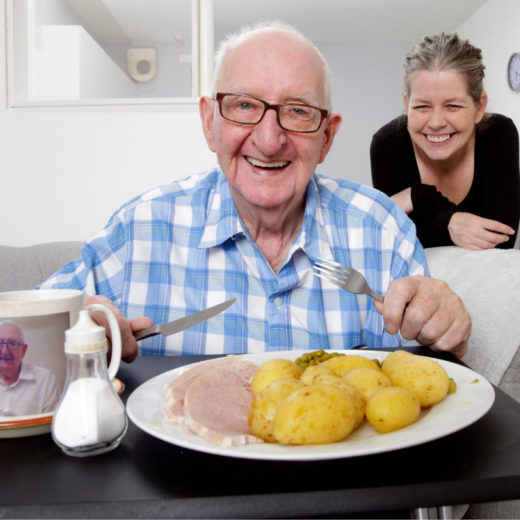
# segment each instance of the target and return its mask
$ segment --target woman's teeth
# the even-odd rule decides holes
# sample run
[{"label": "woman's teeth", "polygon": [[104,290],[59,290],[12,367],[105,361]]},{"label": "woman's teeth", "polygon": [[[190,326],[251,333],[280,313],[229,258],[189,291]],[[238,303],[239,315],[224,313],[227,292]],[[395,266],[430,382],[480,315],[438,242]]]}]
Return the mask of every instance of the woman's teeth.
[{"label": "woman's teeth", "polygon": [[446,135],[438,136],[430,135],[426,135],[428,141],[435,143],[442,143],[448,140],[451,136],[452,135],[448,134]]},{"label": "woman's teeth", "polygon": [[252,165],[256,167],[267,169],[278,169],[282,168],[286,166],[291,162],[289,161],[277,161],[266,163],[262,161],[250,157],[246,157],[246,160]]}]

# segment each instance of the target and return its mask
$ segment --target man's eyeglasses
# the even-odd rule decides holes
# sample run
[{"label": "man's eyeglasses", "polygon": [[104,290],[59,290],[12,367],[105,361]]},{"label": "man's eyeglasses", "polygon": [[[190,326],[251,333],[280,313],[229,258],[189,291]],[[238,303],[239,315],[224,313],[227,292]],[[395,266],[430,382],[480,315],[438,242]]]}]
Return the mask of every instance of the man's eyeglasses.
[{"label": "man's eyeglasses", "polygon": [[327,117],[328,111],[320,108],[305,104],[294,103],[278,104],[270,104],[260,99],[245,95],[241,95],[229,93],[217,93],[216,97],[222,117],[233,122],[252,125],[260,122],[264,116],[267,110],[272,109],[276,111],[278,124],[282,128],[289,131],[305,133],[312,133],[318,131],[322,123],[323,119]]},{"label": "man's eyeglasses", "polygon": [[5,345],[10,349],[14,350],[22,347],[25,344],[18,341],[10,339],[0,339],[0,348],[4,345]]}]

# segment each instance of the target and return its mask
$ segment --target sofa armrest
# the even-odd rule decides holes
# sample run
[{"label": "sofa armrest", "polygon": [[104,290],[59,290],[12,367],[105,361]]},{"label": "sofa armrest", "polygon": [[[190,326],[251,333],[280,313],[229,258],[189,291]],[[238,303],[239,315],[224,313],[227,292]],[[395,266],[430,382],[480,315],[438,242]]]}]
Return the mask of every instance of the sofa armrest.
[{"label": "sofa armrest", "polygon": [[472,251],[454,246],[445,246],[425,249],[432,277],[444,280],[462,299],[473,321],[468,351],[464,360],[471,368],[488,378],[493,384],[501,385],[507,371],[512,371],[516,376],[507,375],[509,383],[506,391],[515,393],[518,399],[519,388],[514,389],[511,385],[520,380],[517,366],[511,365],[520,347],[520,249],[493,249],[478,251]]},{"label": "sofa armrest", "polygon": [[0,246],[0,291],[8,291],[32,289],[51,275],[66,263],[80,256],[82,242],[76,241],[68,242],[52,242],[23,247],[5,246]]}]

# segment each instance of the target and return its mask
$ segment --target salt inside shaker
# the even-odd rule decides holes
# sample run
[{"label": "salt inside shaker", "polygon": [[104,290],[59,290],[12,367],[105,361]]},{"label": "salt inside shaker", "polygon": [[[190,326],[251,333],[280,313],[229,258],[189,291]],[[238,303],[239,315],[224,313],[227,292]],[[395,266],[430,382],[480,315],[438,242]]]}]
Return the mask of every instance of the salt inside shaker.
[{"label": "salt inside shaker", "polygon": [[[101,305],[95,304],[81,311],[77,323],[65,333],[65,352],[67,359],[67,372],[65,386],[61,399],[54,413],[51,429],[53,440],[66,454],[81,457],[104,453],[117,447],[127,430],[127,420],[125,406],[117,394],[111,382],[118,369],[121,355],[121,341],[119,328],[115,317],[110,310]],[[90,311],[103,311],[107,316],[111,328],[112,346],[112,358],[108,369],[106,360],[107,342],[104,328],[97,325],[90,317]]]}]

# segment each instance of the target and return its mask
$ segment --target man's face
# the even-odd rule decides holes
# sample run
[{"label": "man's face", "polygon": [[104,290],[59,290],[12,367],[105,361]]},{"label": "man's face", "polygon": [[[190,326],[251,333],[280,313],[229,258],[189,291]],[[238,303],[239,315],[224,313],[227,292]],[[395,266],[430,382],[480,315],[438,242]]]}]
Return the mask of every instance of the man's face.
[{"label": "man's face", "polygon": [[21,329],[16,325],[8,323],[0,324],[0,375],[8,379],[18,376],[22,360],[26,352],[27,346],[24,342]]},{"label": "man's face", "polygon": [[[341,120],[339,114],[329,114],[316,133],[300,133],[284,130],[278,125],[275,110],[268,110],[261,121],[255,125],[238,124],[225,119],[220,115],[217,102],[204,97],[201,101],[201,112],[206,138],[210,147],[216,154],[229,183],[234,200],[241,214],[255,215],[255,212],[282,208],[301,207],[307,184],[315,169],[316,165],[324,160]],[[312,49],[280,33],[269,33],[252,38],[229,52],[225,59],[217,90],[221,92],[250,95],[272,104],[295,102],[325,108],[324,75],[320,60]]]}]

